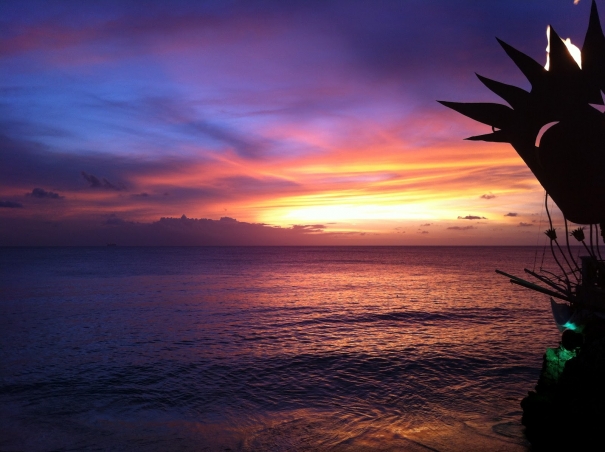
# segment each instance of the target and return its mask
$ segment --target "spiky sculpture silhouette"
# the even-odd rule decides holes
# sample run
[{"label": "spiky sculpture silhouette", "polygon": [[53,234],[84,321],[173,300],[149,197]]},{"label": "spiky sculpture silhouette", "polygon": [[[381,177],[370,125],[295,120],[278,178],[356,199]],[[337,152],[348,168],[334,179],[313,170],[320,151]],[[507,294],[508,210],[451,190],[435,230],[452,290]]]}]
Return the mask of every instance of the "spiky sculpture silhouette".
[{"label": "spiky sculpture silhouette", "polygon": [[[466,138],[474,141],[506,142],[512,145],[569,221],[580,224],[605,223],[605,115],[589,104],[603,105],[601,91],[605,91],[605,39],[600,23],[596,6],[593,0],[588,28],[581,52],[581,67],[576,63],[563,42],[551,26],[550,33],[550,66],[549,71],[530,57],[502,41],[498,41],[508,55],[531,83],[531,92],[477,75],[483,84],[506,101],[510,106],[491,103],[464,103],[439,101],[444,105],[479,122],[492,126],[493,133]],[[537,144],[536,139],[543,128],[547,129]],[[548,128],[544,127],[553,122],[557,123]]]}]

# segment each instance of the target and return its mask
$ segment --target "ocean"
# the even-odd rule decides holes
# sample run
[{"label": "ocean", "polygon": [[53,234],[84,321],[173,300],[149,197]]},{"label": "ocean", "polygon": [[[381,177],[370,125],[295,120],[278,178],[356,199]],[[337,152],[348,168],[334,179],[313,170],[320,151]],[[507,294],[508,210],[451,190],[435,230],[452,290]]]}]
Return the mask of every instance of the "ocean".
[{"label": "ocean", "polygon": [[560,337],[551,315],[548,297],[514,286],[494,272],[495,268],[523,277],[523,268],[552,267],[547,249],[526,247],[212,247],[144,248],[119,246],[90,248],[0,248],[0,451],[91,451],[395,451],[530,450],[522,430],[520,401],[536,385],[546,347],[557,347]]}]

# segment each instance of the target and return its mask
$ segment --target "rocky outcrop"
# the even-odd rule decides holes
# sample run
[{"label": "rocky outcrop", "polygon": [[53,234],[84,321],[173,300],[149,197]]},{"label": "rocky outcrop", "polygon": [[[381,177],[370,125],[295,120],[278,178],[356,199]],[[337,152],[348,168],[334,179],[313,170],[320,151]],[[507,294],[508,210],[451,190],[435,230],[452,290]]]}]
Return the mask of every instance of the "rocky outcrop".
[{"label": "rocky outcrop", "polygon": [[573,450],[604,450],[602,429],[605,424],[605,336],[597,334],[581,346],[568,351],[563,345],[555,349],[548,349],[544,356],[542,371],[536,389],[528,394],[522,401],[523,415],[522,422],[526,429],[525,434],[536,450],[562,450],[566,448]]}]

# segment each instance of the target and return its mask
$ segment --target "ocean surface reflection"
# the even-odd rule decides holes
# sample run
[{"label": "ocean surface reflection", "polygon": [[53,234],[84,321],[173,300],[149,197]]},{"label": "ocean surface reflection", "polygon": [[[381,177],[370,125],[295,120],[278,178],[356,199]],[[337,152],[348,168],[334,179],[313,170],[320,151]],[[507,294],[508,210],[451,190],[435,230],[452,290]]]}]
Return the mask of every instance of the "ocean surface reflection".
[{"label": "ocean surface reflection", "polygon": [[536,383],[545,347],[557,345],[559,336],[550,318],[548,299],[514,287],[493,272],[495,268],[518,274],[536,260],[536,250],[529,248],[274,247],[226,248],[115,248],[0,249],[0,450],[291,450],[525,450],[529,447],[522,435],[520,401]]}]

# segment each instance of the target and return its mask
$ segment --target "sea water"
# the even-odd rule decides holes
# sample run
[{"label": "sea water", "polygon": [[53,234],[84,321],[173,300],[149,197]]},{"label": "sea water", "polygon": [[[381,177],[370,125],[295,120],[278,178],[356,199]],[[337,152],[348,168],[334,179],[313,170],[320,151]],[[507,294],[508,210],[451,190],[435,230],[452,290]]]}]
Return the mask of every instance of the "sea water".
[{"label": "sea water", "polygon": [[512,285],[494,269],[523,276],[523,269],[552,265],[541,249],[518,247],[233,247],[133,248],[119,247],[98,248],[0,248],[0,451],[91,450],[220,451],[527,450],[529,446],[522,433],[520,400],[536,385],[545,348],[559,345],[560,336],[552,320],[548,297]]}]

